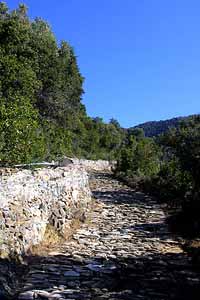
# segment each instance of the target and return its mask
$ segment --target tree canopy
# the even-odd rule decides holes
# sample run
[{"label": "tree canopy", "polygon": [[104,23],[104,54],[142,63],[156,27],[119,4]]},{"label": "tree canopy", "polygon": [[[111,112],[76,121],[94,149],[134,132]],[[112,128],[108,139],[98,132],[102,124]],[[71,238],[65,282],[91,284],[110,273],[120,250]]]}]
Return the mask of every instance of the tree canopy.
[{"label": "tree canopy", "polygon": [[22,4],[11,12],[4,2],[0,2],[0,119],[0,164],[11,164],[19,162],[50,160],[63,155],[78,156],[89,158],[97,158],[114,159],[125,134],[116,119],[107,124],[100,122],[87,116],[85,107],[82,103],[83,85],[84,79],[79,70],[76,56],[72,47],[68,42],[64,41],[58,44],[49,24],[40,18],[33,20],[29,19],[26,6]]}]

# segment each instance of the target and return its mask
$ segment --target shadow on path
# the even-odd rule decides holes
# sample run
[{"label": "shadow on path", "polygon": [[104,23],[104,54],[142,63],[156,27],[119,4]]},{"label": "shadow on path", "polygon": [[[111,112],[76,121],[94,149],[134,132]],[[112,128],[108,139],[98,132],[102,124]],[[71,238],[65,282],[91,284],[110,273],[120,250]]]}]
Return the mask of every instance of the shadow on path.
[{"label": "shadow on path", "polygon": [[[139,299],[156,299],[199,300],[200,291],[199,276],[199,268],[192,265],[188,265],[187,258],[184,254],[151,255],[147,256],[129,258],[117,257],[117,259],[107,260],[80,256],[81,260],[60,254],[52,257],[47,257],[33,256],[28,258],[30,273],[26,283],[21,293],[20,299],[61,299],[92,299],[98,300],[103,299],[124,299],[128,300]],[[12,299],[17,299],[16,296]]]}]

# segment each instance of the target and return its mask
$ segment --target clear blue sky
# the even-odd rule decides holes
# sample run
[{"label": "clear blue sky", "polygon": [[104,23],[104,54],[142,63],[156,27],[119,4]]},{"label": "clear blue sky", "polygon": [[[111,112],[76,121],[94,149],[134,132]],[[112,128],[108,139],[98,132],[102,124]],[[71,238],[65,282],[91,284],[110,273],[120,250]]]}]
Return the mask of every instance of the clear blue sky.
[{"label": "clear blue sky", "polygon": [[29,14],[32,18],[39,16],[46,20],[50,23],[58,41],[64,39],[71,43],[76,53],[81,72],[85,78],[83,101],[90,116],[100,116],[106,121],[113,117],[117,119],[123,127],[127,127],[150,120],[157,120],[186,115],[200,113],[200,0],[194,0],[67,0],[20,0],[10,0],[6,1],[10,8],[15,8],[19,2],[25,3],[29,8]]}]

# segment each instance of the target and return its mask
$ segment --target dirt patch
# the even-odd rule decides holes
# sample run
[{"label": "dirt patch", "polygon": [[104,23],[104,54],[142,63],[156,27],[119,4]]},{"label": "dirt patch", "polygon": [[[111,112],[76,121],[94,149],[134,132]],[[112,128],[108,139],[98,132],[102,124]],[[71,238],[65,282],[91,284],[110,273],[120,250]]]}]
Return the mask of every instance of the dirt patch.
[{"label": "dirt patch", "polygon": [[93,198],[91,205],[90,211],[87,216],[83,221],[83,219],[78,217],[71,221],[69,229],[65,232],[65,237],[64,237],[51,225],[50,224],[47,226],[44,238],[41,243],[37,245],[30,248],[27,254],[27,256],[47,256],[50,251],[59,245],[65,243],[63,242],[70,241],[73,237],[74,233],[81,227],[83,223],[89,224],[91,220],[91,212],[96,209],[96,208],[99,204]]}]

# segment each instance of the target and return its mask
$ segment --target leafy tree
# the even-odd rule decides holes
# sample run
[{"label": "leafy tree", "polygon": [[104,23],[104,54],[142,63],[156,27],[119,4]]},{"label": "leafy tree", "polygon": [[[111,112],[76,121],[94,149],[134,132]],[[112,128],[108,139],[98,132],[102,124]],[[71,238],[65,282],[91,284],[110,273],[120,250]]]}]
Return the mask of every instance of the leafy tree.
[{"label": "leafy tree", "polygon": [[63,40],[59,46],[49,24],[40,18],[31,21],[27,14],[27,7],[21,3],[17,9],[10,11],[4,2],[0,2],[0,70],[1,74],[0,81],[0,131],[0,155],[1,163],[27,162],[32,160],[55,159],[59,156],[70,155],[96,159],[100,158],[109,159],[116,157],[125,134],[116,120],[111,120],[110,124],[106,124],[99,118],[93,119],[87,116],[85,108],[81,101],[83,90],[83,77],[80,73],[73,47]]},{"label": "leafy tree", "polygon": [[[27,56],[29,52],[29,48],[27,45],[30,39],[29,31],[30,27],[26,15],[26,11],[24,7],[20,6],[19,10],[15,10],[10,14],[7,13],[7,9],[5,5],[1,3],[0,32],[0,68],[1,72],[0,87],[0,116],[1,140],[2,140],[0,157],[2,163],[24,162],[29,161],[36,156],[33,150],[35,143],[38,143],[39,139],[37,130],[38,126],[38,115],[37,111],[32,105],[35,101],[35,91],[40,87],[35,73],[29,64]],[[39,156],[40,151],[38,151]]]},{"label": "leafy tree", "polygon": [[146,177],[152,176],[158,173],[160,168],[160,152],[159,148],[152,139],[148,138],[143,138],[139,135],[135,135],[131,133],[129,135],[125,145],[122,147],[118,161],[117,168],[117,173],[121,174],[126,177],[138,178],[137,180],[143,179]]},{"label": "leafy tree", "polygon": [[186,122],[183,122],[177,130],[172,130],[161,138],[161,143],[176,156],[179,162],[181,171],[188,173],[192,180],[193,191],[194,193],[193,197],[199,197],[200,183],[199,179],[200,177],[200,118],[198,115],[197,117],[193,117]]},{"label": "leafy tree", "polygon": [[40,147],[40,137],[37,132],[38,124],[37,112],[33,108],[28,99],[16,94],[14,100],[10,99],[9,103],[2,98],[1,97],[0,104],[0,118],[1,140],[1,146],[0,159],[1,163],[6,164],[10,164],[20,162],[30,162],[34,158],[36,159],[37,157],[42,155],[42,148],[37,149],[37,156],[35,154],[34,151],[36,147]]}]

